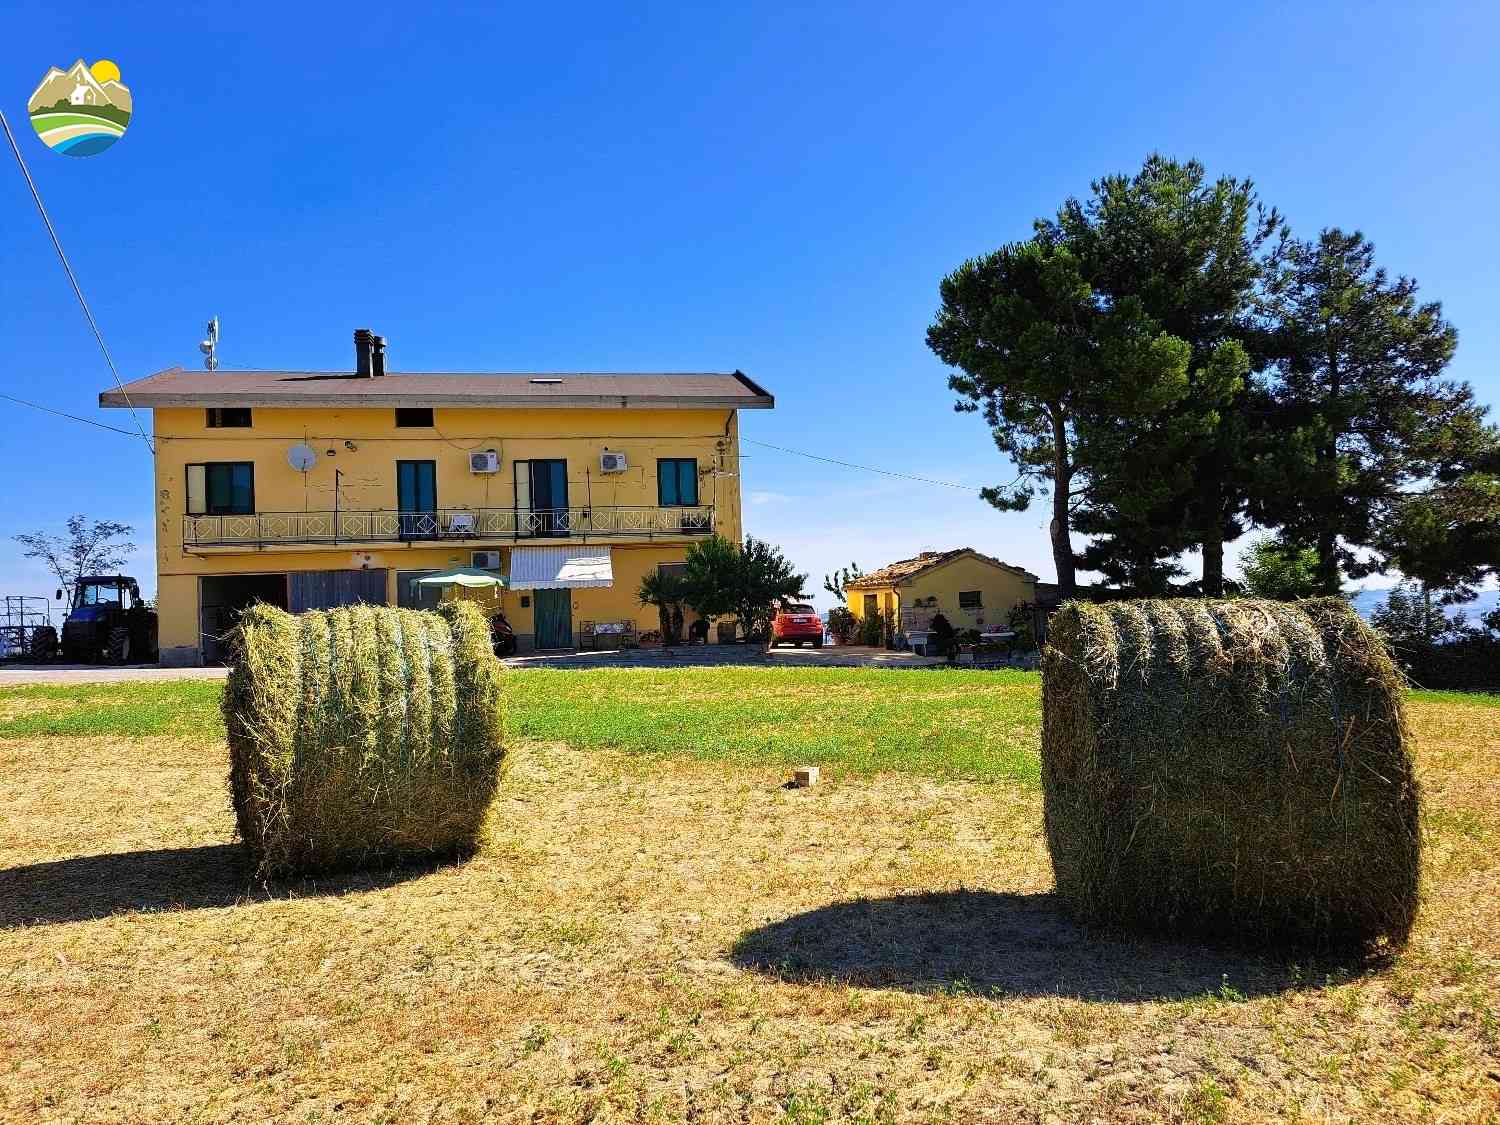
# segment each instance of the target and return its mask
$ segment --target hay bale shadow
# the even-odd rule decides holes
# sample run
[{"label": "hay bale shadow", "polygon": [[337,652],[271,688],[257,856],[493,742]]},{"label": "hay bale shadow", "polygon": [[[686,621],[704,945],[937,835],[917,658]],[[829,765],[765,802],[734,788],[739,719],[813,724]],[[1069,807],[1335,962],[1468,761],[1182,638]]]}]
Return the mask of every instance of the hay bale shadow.
[{"label": "hay bale shadow", "polygon": [[838,902],[748,931],[731,949],[730,959],[736,966],[794,982],[835,982],[916,992],[966,991],[997,996],[1058,996],[1109,1002],[1177,1000],[1213,995],[1232,1000],[1340,983],[1378,966],[1370,960],[1278,960],[1234,947],[1180,943],[1092,932],[1069,920],[1057,895],[964,890]]},{"label": "hay bale shadow", "polygon": [[264,901],[348,894],[376,890],[424,875],[452,862],[453,856],[396,867],[268,882],[257,881],[240,844],[220,844],[191,847],[155,849],[77,857],[0,870],[0,929],[94,920],[124,913],[213,909]]}]

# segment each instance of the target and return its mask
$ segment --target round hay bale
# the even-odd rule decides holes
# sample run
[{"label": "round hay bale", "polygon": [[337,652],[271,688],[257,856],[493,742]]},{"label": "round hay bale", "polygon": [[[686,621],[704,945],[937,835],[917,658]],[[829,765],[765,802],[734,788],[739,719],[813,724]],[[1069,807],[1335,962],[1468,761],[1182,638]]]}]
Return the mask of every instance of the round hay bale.
[{"label": "round hay bale", "polygon": [[1419,899],[1420,845],[1418,792],[1402,705],[1403,681],[1382,641],[1341,598],[1302,602],[1174,600],[1065,605],[1053,618],[1043,664],[1043,781],[1046,832],[1059,894],[1084,923],[1249,941],[1345,948],[1406,941]]},{"label": "round hay bale", "polygon": [[295,615],[261,604],[244,612],[234,640],[235,656],[223,700],[231,761],[230,786],[240,835],[261,877],[337,869],[468,852],[476,847],[498,781],[504,756],[499,663],[493,658],[488,622],[472,604],[452,602],[435,613],[365,605]]}]

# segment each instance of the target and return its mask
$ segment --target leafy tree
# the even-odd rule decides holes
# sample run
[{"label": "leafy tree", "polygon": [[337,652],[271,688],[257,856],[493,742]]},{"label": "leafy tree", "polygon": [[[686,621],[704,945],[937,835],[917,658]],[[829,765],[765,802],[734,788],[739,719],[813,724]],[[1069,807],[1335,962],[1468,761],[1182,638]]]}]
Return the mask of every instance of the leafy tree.
[{"label": "leafy tree", "polygon": [[748,535],[739,554],[734,610],[739,623],[746,636],[768,635],[776,607],[783,602],[805,598],[804,589],[809,576],[797,573],[778,548]]},{"label": "leafy tree", "polygon": [[684,571],[685,601],[701,618],[712,619],[732,613],[736,605],[734,595],[739,564],[739,551],[733,542],[717,534],[691,544],[687,552]]},{"label": "leafy tree", "polygon": [[664,644],[674,644],[680,640],[682,617],[681,607],[687,594],[686,584],[681,576],[671,571],[663,571],[659,568],[648,572],[644,575],[637,592],[638,602],[643,606],[656,606],[659,617],[659,625]]},{"label": "leafy tree", "polygon": [[1265,537],[1251,545],[1242,563],[1246,592],[1258,598],[1288,601],[1315,596],[1320,590],[1317,572],[1317,555],[1316,550],[1275,537]]},{"label": "leafy tree", "polygon": [[864,573],[856,563],[852,562],[843,568],[825,576],[823,586],[826,591],[837,600],[841,602],[845,601],[847,587],[853,582],[862,577]]},{"label": "leafy tree", "polygon": [[40,531],[14,535],[14,540],[24,546],[23,557],[42,560],[56,576],[70,602],[79,580],[86,576],[119,572],[137,546],[126,539],[134,530],[131,525],[115,521],[89,519],[84,514],[75,514],[67,520],[67,535],[61,536]]},{"label": "leafy tree", "polygon": [[747,637],[768,632],[776,607],[784,601],[803,598],[808,575],[797,574],[778,548],[747,535],[742,548],[716,535],[694,544],[687,554],[684,582],[686,602],[702,616],[709,617],[732,613]]},{"label": "leafy tree", "polygon": [[[1261,330],[1255,317],[1259,284],[1267,268],[1278,260],[1288,238],[1279,212],[1262,204],[1251,182],[1226,176],[1210,181],[1202,164],[1151,155],[1135,176],[1113,175],[1094,182],[1089,200],[1069,199],[1048,229],[1050,238],[1073,249],[1090,284],[1108,308],[1133,303],[1142,319],[1186,350],[1187,387],[1169,400],[1132,401],[1127,380],[1125,401],[1101,400],[1089,444],[1095,479],[1076,526],[1100,537],[1084,555],[1084,565],[1141,594],[1163,594],[1182,571],[1172,560],[1190,545],[1202,548],[1201,592],[1214,597],[1223,594],[1223,546],[1245,531],[1243,515],[1249,501],[1247,464],[1259,414],[1247,409]],[[1106,389],[1120,386],[1119,373],[1101,369]]]},{"label": "leafy tree", "polygon": [[1040,487],[1051,491],[1050,538],[1060,593],[1066,598],[1076,590],[1075,559],[1072,541],[1073,514],[1099,475],[1090,450],[1098,418],[1109,417],[1115,426],[1127,426],[1132,418],[1149,417],[1180,399],[1187,389],[1187,348],[1157,328],[1134,298],[1105,303],[1090,285],[1080,260],[1057,230],[1041,223],[1035,238],[966,262],[941,282],[941,309],[927,333],[927,343],[942,360],[957,369],[948,379],[960,412],[982,412],[998,449],[1015,463],[1020,473],[1013,484],[983,489],[980,496],[1000,510],[1026,510]]},{"label": "leafy tree", "polygon": [[[1262,479],[1260,519],[1317,550],[1319,588],[1331,594],[1340,588],[1340,569],[1357,577],[1404,559],[1411,565],[1426,549],[1435,528],[1458,513],[1456,498],[1412,503],[1411,494],[1429,480],[1451,476],[1451,469],[1487,431],[1469,386],[1441,378],[1456,348],[1456,335],[1437,302],[1418,303],[1414,279],[1390,276],[1374,262],[1374,246],[1358,232],[1327,229],[1316,241],[1294,243],[1272,287],[1271,299],[1278,322],[1273,343],[1278,380],[1271,392],[1278,434],[1259,464]],[[1372,560],[1360,557],[1361,547],[1386,548]]]}]

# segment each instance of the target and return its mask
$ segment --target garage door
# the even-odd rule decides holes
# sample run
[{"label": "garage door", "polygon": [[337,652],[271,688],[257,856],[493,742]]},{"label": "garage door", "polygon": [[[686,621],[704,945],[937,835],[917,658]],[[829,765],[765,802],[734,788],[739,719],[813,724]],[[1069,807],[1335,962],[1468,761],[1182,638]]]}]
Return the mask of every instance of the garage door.
[{"label": "garage door", "polygon": [[293,613],[313,609],[324,609],[363,603],[386,605],[386,569],[361,569],[300,572],[292,572],[289,576],[289,607]]}]

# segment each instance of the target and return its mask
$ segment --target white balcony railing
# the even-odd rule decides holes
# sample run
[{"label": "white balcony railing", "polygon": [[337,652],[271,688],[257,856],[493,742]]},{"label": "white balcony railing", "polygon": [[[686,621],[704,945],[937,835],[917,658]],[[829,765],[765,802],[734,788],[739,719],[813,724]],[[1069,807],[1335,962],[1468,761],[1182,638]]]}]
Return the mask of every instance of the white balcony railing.
[{"label": "white balcony railing", "polygon": [[669,507],[615,506],[541,509],[489,508],[454,508],[425,511],[372,510],[368,511],[273,512],[232,515],[191,515],[183,518],[183,545],[185,549],[234,546],[254,547],[284,544],[328,544],[424,541],[517,541],[556,538],[654,538],[707,535],[714,530],[713,506]]}]

